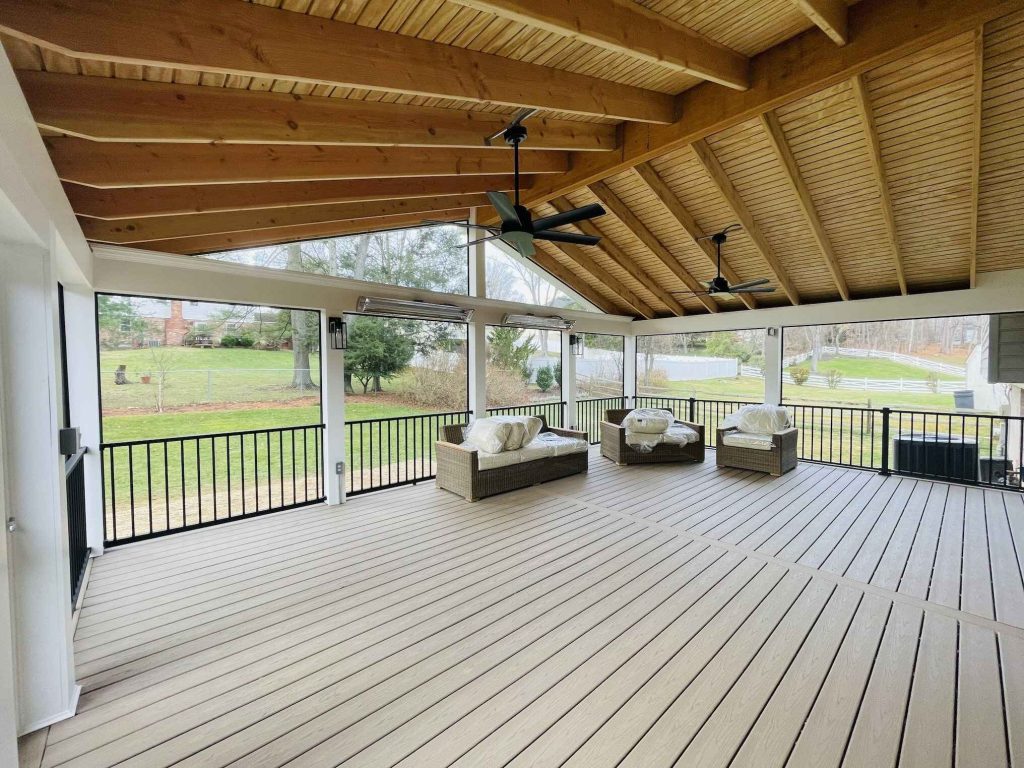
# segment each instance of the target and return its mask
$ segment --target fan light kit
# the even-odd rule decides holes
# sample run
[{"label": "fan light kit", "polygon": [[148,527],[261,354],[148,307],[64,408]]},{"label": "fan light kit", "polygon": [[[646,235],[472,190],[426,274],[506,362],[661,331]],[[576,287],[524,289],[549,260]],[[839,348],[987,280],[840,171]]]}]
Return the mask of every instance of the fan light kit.
[{"label": "fan light kit", "polygon": [[672,293],[682,295],[713,295],[720,294],[727,295],[774,292],[776,288],[765,285],[770,282],[768,278],[761,278],[732,285],[727,280],[722,274],[722,245],[727,241],[729,231],[740,228],[740,224],[732,224],[721,231],[698,239],[703,240],[711,240],[716,246],[717,275],[711,280],[704,283],[707,287],[705,291],[677,291]]},{"label": "fan light kit", "polygon": [[357,311],[361,313],[415,319],[455,322],[467,322],[471,319],[474,310],[461,307],[456,305],[432,303],[422,301],[372,297],[359,297],[357,304]]},{"label": "fan light kit", "polygon": [[566,319],[559,316],[538,316],[530,314],[506,314],[502,320],[502,325],[511,326],[540,329],[561,330],[569,330],[573,328],[575,321]]},{"label": "fan light kit", "polygon": [[[556,227],[572,224],[606,214],[604,208],[598,204],[592,204],[533,220],[530,211],[520,203],[520,175],[519,146],[528,136],[527,128],[521,123],[538,111],[534,109],[524,109],[519,112],[505,129],[483,140],[486,145],[491,147],[491,142],[499,137],[514,148],[514,202],[503,192],[490,190],[486,193],[501,221],[500,227],[463,223],[458,225],[483,231],[488,235],[468,243],[472,245],[492,240],[500,240],[514,249],[522,256],[529,257],[536,253],[534,239],[576,245],[596,245],[601,237],[571,232],[557,231]],[[452,223],[427,220],[423,224],[438,225]]]}]

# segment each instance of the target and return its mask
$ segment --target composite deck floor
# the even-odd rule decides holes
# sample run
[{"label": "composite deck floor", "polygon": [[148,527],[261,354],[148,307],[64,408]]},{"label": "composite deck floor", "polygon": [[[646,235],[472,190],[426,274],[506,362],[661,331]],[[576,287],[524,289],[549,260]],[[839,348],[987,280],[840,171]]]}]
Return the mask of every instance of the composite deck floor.
[{"label": "composite deck floor", "polygon": [[78,715],[50,728],[44,766],[456,766],[701,766],[922,766],[1024,766],[1024,500],[1023,496],[805,463],[781,479],[704,464],[619,468],[593,454],[590,473],[471,504],[427,484],[358,497],[342,507],[291,511],[115,549],[95,562],[76,636],[77,665],[84,690]]}]

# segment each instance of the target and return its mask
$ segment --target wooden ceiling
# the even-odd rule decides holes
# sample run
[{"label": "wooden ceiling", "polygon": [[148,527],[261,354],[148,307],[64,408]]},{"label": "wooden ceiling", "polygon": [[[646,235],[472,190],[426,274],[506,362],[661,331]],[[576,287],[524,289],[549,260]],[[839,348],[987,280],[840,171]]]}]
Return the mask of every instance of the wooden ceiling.
[{"label": "wooden ceiling", "polygon": [[[187,254],[358,232],[490,212],[483,191],[512,188],[510,151],[482,144],[522,105],[538,108],[523,155],[524,200],[539,216],[594,201],[609,213],[579,228],[603,238],[597,248],[543,243],[535,261],[606,311],[651,318],[972,286],[978,273],[1024,266],[1024,1],[964,0],[715,0],[133,0],[0,0],[0,36],[88,239]],[[731,281],[769,277],[777,292],[732,298],[685,295],[714,275],[714,250],[702,236],[735,222],[743,225],[725,245],[723,271]]]}]

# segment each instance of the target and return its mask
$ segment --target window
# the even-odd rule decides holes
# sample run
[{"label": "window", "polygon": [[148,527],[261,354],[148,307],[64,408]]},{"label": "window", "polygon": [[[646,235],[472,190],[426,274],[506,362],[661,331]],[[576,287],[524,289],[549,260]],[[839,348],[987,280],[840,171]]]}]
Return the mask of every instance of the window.
[{"label": "window", "polygon": [[488,298],[559,308],[567,308],[585,311],[600,311],[566,291],[561,284],[529,260],[510,252],[505,247],[489,242],[485,244],[486,284],[486,294]]},{"label": "window", "polygon": [[921,410],[998,412],[1009,403],[1007,386],[987,383],[987,366],[989,316],[963,316],[959,317],[915,319],[792,327],[783,329],[783,399],[790,403],[905,408]]},{"label": "window", "polygon": [[255,266],[320,274],[463,295],[468,294],[468,254],[466,228],[459,226],[431,226],[362,234],[206,254],[205,258]]},{"label": "window", "polygon": [[487,407],[491,408],[561,401],[562,360],[561,355],[561,333],[557,331],[497,326],[487,326]]},{"label": "window", "polygon": [[764,400],[764,346],[766,333],[764,329],[642,336],[637,338],[637,387],[639,395],[720,400],[759,401]]},{"label": "window", "polygon": [[584,333],[579,335],[583,345],[583,354],[575,359],[577,395],[582,399],[618,397],[623,396],[624,379],[623,375],[624,355],[624,340],[622,336]]}]

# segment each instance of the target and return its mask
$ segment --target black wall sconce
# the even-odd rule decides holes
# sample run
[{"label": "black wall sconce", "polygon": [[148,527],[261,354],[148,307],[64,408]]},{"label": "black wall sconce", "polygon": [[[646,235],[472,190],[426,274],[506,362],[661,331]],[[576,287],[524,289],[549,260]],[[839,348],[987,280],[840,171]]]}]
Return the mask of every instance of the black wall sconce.
[{"label": "black wall sconce", "polygon": [[573,355],[580,357],[583,357],[584,345],[582,334],[570,334],[569,338],[569,342]]},{"label": "black wall sconce", "polygon": [[347,330],[347,326],[341,317],[330,317],[328,320],[328,329],[330,337],[330,344],[332,349],[341,350],[347,349],[348,343]]}]

